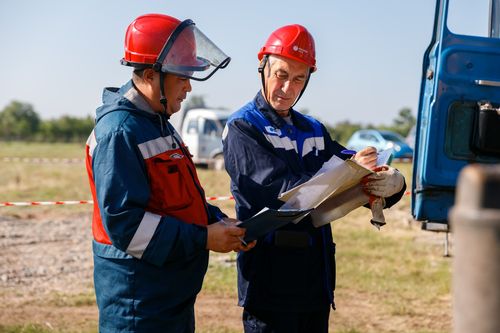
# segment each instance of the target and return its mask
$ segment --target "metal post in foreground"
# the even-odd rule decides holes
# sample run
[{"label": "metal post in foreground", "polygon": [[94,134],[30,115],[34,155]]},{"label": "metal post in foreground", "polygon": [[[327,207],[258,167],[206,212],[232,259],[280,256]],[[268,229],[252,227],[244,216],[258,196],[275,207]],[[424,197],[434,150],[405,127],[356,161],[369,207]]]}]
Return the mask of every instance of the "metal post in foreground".
[{"label": "metal post in foreground", "polygon": [[450,213],[451,228],[454,235],[453,285],[453,333],[500,333],[500,165],[470,165],[463,169],[459,177],[455,204]]}]

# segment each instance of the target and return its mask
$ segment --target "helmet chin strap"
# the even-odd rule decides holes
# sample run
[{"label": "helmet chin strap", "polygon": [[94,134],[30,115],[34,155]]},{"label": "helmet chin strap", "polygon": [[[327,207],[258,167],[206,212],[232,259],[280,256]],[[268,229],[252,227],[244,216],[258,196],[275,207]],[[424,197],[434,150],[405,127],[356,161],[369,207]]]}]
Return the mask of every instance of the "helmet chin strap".
[{"label": "helmet chin strap", "polygon": [[163,114],[160,114],[160,118],[160,122],[164,121],[161,118],[161,117],[165,117],[166,119],[166,129],[168,133],[172,138],[172,147],[175,149],[177,146],[174,136],[172,132],[169,127],[169,121],[170,115],[167,111],[167,100],[164,91],[164,80],[165,76],[164,72],[160,71],[159,70],[160,88],[160,102],[162,105],[164,110]]},{"label": "helmet chin strap", "polygon": [[160,103],[162,104],[164,111],[164,112],[168,119],[169,117],[169,115],[167,111],[167,101],[166,97],[164,93],[164,80],[165,76],[163,72],[161,71],[159,71],[160,89]]},{"label": "helmet chin strap", "polygon": [[260,73],[261,77],[262,86],[264,94],[264,98],[269,105],[271,105],[269,101],[267,99],[267,88],[265,83],[264,70],[265,67],[268,61],[269,56],[268,55],[264,55],[264,57],[260,64],[259,63],[258,72]]},{"label": "helmet chin strap", "polygon": [[[280,111],[275,109],[267,98],[267,88],[265,82],[264,69],[267,63],[268,63],[269,55],[264,55],[263,59],[260,64],[258,68],[258,72],[259,72],[261,76],[261,80],[264,94],[264,98],[271,108],[275,111]],[[292,109],[296,104],[302,96],[308,84],[310,77],[311,73],[310,69],[303,88],[293,104],[289,109]],[[283,111],[287,111],[285,110],[280,110]]]}]

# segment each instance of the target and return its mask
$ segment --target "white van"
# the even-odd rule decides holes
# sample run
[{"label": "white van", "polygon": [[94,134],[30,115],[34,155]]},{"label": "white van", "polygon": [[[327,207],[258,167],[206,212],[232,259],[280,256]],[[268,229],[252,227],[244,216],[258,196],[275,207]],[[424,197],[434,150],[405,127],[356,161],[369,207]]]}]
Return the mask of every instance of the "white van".
[{"label": "white van", "polygon": [[190,109],[187,111],[182,110],[174,114],[170,120],[174,127],[181,136],[193,156],[194,163],[198,165],[203,165],[218,170],[224,169],[224,162],[222,148],[222,133],[231,111],[216,109],[199,108],[197,109]]}]

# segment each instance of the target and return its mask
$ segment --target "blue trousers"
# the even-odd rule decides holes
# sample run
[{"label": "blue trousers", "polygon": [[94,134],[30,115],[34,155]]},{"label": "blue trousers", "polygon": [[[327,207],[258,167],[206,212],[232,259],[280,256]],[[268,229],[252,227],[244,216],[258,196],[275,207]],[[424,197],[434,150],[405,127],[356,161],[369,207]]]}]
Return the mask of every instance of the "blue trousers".
[{"label": "blue trousers", "polygon": [[329,321],[330,307],[328,304],[323,310],[311,312],[283,312],[244,308],[243,313],[243,324],[245,333],[328,333]]}]

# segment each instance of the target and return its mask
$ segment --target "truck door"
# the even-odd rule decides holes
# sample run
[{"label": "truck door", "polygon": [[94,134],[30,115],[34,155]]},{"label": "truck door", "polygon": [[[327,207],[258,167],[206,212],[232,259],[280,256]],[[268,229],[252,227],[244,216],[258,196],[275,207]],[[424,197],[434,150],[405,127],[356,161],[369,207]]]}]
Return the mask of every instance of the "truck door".
[{"label": "truck door", "polygon": [[[455,0],[437,0],[433,34],[431,42],[424,54],[418,115],[416,129],[416,141],[413,170],[412,195],[412,213],[415,219],[424,222],[423,228],[429,230],[447,230],[448,210],[454,204],[455,187],[460,170],[469,163],[500,163],[500,157],[500,28],[500,0],[483,0],[469,1],[475,6],[482,2],[485,9],[485,17],[481,18],[486,29],[484,36],[459,34],[448,26],[449,11]],[[466,15],[461,19],[468,20],[478,19]]]},{"label": "truck door", "polygon": [[201,150],[208,164],[214,156],[222,152],[222,130],[221,125],[217,119],[204,118],[203,131],[202,133],[203,137],[200,143],[202,147]]},{"label": "truck door", "polygon": [[201,123],[199,118],[191,113],[188,113],[185,118],[182,125],[182,131],[181,135],[185,144],[188,146],[189,150],[192,155],[193,163],[199,163],[200,154],[199,149],[200,149],[199,138],[200,127]]}]

